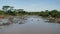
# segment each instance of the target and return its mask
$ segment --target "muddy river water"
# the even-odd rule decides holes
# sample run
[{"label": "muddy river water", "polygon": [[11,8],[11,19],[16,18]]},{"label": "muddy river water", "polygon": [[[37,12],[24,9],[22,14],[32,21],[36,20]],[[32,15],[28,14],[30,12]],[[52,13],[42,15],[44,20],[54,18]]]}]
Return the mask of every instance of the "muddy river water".
[{"label": "muddy river water", "polygon": [[[12,20],[16,23],[10,24],[11,25],[0,26],[0,34],[60,34],[60,24],[56,23],[50,23],[46,22],[47,19],[41,17],[35,16],[28,16],[23,19],[19,18],[21,19],[17,18],[15,18]],[[6,20],[3,21],[7,22],[9,20],[4,21]],[[21,23],[23,24],[20,24]]]}]

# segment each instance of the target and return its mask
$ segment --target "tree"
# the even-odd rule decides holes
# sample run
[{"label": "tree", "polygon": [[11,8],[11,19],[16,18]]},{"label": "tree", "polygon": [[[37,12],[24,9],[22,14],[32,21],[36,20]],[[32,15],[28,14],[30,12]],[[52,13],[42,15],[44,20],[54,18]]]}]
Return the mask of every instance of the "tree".
[{"label": "tree", "polygon": [[3,6],[2,9],[6,12],[9,10],[13,10],[13,7],[11,6]]},{"label": "tree", "polygon": [[50,12],[47,10],[45,10],[45,12]]},{"label": "tree", "polygon": [[56,10],[52,10],[50,13],[51,16],[53,17],[57,17],[58,11]]},{"label": "tree", "polygon": [[18,9],[18,13],[23,13],[24,11],[24,9]]},{"label": "tree", "polygon": [[2,10],[3,9],[5,11],[7,11],[10,6],[3,6]]}]

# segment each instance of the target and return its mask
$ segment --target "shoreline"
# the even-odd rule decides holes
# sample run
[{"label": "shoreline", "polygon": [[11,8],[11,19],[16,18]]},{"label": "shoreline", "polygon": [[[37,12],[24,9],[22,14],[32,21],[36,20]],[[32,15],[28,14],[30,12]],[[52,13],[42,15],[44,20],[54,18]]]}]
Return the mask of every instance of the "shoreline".
[{"label": "shoreline", "polygon": [[47,19],[49,20],[49,21],[57,23],[60,23],[60,18],[55,18],[51,17]]},{"label": "shoreline", "polygon": [[[24,18],[21,16],[27,16],[29,15],[24,15],[18,16],[6,15],[0,15],[0,19],[11,18],[17,17],[21,17]],[[49,19],[47,20],[53,22],[60,23],[60,18],[48,17],[45,18]]]}]

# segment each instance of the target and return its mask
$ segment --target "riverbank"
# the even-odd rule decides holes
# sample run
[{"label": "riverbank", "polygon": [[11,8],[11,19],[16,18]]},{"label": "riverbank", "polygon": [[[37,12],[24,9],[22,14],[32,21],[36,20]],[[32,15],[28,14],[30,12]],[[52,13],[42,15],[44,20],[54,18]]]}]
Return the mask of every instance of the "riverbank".
[{"label": "riverbank", "polygon": [[[40,17],[40,16],[33,16],[32,15],[25,18],[25,19],[28,19],[24,21],[24,19],[22,20],[21,21],[24,21],[23,23],[25,24],[14,23],[14,24],[11,24],[6,26],[5,25],[0,27],[0,28],[2,28],[2,29],[0,29],[0,34],[60,34],[60,24],[55,24],[55,23],[52,23],[50,22],[50,23],[45,22],[46,21],[46,19],[44,19],[43,17]],[[17,20],[18,18],[16,20]],[[17,22],[18,22],[18,21]],[[20,21],[19,22],[20,22]]]},{"label": "riverbank", "polygon": [[[1,19],[8,19],[10,21],[5,23],[0,24],[0,26],[3,25],[8,25],[13,23],[12,19],[13,20],[15,18],[19,18],[24,20],[24,16],[25,17],[30,15],[24,15],[18,16],[6,15],[0,15],[0,22],[3,21]],[[46,20],[47,18],[49,22],[60,23],[60,18],[56,18],[50,17],[46,17]],[[36,14],[35,16],[37,16]],[[44,18],[43,16],[42,18]]]},{"label": "riverbank", "polygon": [[13,21],[16,20],[16,19],[20,21],[20,19],[23,19],[24,21],[24,19],[27,15],[15,16],[9,15],[5,16],[7,15],[2,16],[4,17],[0,16],[1,17],[0,20],[0,26],[7,25],[9,25],[16,22]]},{"label": "riverbank", "polygon": [[52,22],[59,23],[60,23],[60,18],[56,18],[50,17],[47,19]]},{"label": "riverbank", "polygon": [[0,15],[0,19],[3,19],[7,16],[4,15]]}]

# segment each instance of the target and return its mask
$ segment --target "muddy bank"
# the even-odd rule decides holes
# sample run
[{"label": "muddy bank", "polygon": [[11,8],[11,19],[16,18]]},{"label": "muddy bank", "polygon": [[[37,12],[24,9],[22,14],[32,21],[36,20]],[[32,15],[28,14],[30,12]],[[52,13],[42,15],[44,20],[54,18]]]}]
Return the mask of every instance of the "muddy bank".
[{"label": "muddy bank", "polygon": [[0,15],[0,19],[9,18],[19,17],[21,17],[19,18],[24,17],[29,15],[22,15],[18,16],[6,15]]},{"label": "muddy bank", "polygon": [[60,18],[55,18],[51,17],[47,19],[49,20],[47,21],[58,23],[60,23]]},{"label": "muddy bank", "polygon": [[3,19],[7,16],[2,15],[0,15],[0,19]]}]

